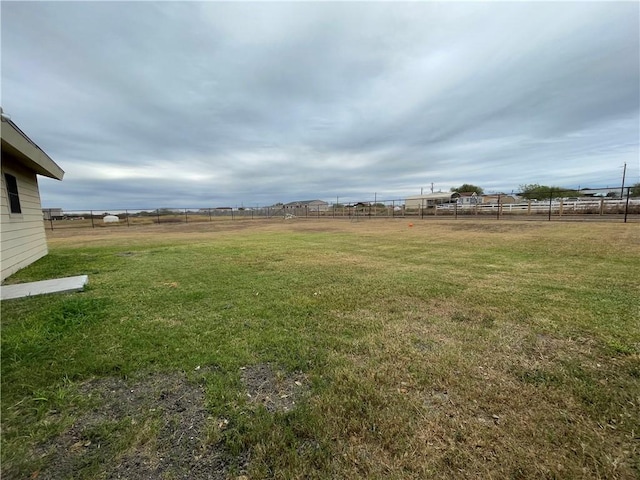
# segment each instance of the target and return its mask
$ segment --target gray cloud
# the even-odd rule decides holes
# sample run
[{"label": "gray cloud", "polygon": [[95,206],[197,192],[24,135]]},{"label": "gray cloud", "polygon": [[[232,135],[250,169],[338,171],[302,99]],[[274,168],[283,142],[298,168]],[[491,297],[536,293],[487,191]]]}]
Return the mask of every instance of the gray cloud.
[{"label": "gray cloud", "polygon": [[443,190],[467,181],[495,191],[512,191],[523,183],[602,186],[619,184],[622,164],[628,162],[628,178],[638,182],[640,122],[640,6],[636,3],[302,3],[54,2],[24,3],[2,2],[2,101],[5,111],[68,172],[63,182],[42,181],[43,204],[68,208],[246,205],[310,198],[402,198],[433,182]]}]

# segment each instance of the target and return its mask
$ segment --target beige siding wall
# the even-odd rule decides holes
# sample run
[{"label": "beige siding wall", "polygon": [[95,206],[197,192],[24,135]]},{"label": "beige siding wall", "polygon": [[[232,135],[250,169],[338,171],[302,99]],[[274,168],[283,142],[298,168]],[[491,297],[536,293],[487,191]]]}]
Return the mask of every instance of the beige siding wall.
[{"label": "beige siding wall", "polygon": [[[40,199],[36,175],[3,152],[1,174],[2,189],[0,199],[0,220],[1,250],[0,259],[2,280],[24,267],[47,254],[47,247]],[[22,214],[14,214],[10,213],[4,174],[8,173],[16,177]]]},{"label": "beige siding wall", "polygon": [[405,198],[405,208],[408,209],[419,209],[422,205],[426,206],[427,202],[419,199],[411,199],[407,198],[406,200]]}]

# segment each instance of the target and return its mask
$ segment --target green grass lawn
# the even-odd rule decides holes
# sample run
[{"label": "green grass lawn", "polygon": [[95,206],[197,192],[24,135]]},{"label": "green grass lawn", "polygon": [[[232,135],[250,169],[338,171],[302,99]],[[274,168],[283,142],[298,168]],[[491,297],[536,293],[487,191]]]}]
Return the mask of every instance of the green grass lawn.
[{"label": "green grass lawn", "polygon": [[[417,222],[411,229],[403,220],[252,222],[248,228],[152,226],[108,232],[49,233],[50,254],[12,277],[11,283],[88,273],[90,282],[85,292],[2,301],[2,478],[116,478],[182,478],[182,471],[207,462],[209,474],[193,472],[190,478],[629,478],[640,477],[640,235],[635,225],[596,223],[550,223],[477,221]],[[265,372],[274,389],[257,401],[246,372]],[[181,410],[163,401],[182,388],[193,401]],[[193,420],[190,450],[170,431]],[[147,462],[132,468],[131,458],[143,458]],[[149,395],[132,396],[146,388]],[[185,417],[192,410],[198,421]]]}]

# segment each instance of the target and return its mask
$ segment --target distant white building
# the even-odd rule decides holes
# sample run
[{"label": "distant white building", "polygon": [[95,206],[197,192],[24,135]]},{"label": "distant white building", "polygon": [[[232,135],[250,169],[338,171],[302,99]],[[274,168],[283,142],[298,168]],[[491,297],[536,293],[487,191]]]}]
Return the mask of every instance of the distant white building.
[{"label": "distant white building", "polygon": [[452,195],[452,199],[457,197],[457,203],[460,205],[475,205],[481,203],[481,201],[476,192],[461,192],[456,196],[455,193]]},{"label": "distant white building", "polygon": [[405,207],[408,209],[418,209],[431,207],[445,203],[451,203],[452,199],[456,199],[460,195],[455,192],[439,192],[435,193],[431,193],[406,197],[405,202]]}]

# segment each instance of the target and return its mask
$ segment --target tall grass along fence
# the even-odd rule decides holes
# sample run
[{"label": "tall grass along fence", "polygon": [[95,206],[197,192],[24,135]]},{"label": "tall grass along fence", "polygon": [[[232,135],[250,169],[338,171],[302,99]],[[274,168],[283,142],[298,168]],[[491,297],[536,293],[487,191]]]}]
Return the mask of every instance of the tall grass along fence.
[{"label": "tall grass along fence", "polygon": [[523,194],[458,195],[454,193],[426,194],[402,199],[362,201],[347,203],[317,201],[313,202],[296,202],[251,208],[239,207],[124,209],[70,210],[58,208],[43,209],[43,217],[46,225],[50,230],[66,228],[96,228],[178,223],[211,222],[223,220],[254,220],[276,218],[290,219],[301,218],[350,219],[396,218],[425,219],[437,217],[454,219],[468,217],[501,219],[506,218],[536,220],[584,219],[599,220],[640,221],[640,197],[632,196],[631,188],[626,188],[611,196],[611,189],[591,189],[588,194],[572,191],[573,196],[565,196],[566,192],[555,190],[536,193],[536,198],[528,198]]}]

